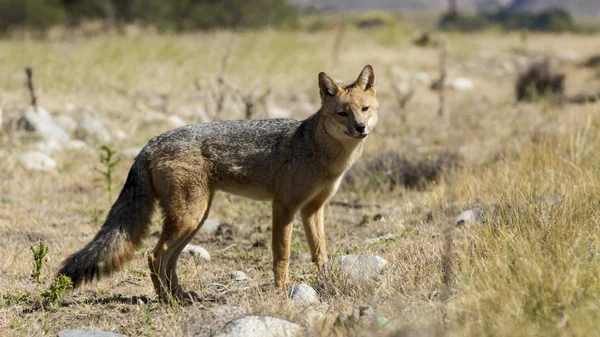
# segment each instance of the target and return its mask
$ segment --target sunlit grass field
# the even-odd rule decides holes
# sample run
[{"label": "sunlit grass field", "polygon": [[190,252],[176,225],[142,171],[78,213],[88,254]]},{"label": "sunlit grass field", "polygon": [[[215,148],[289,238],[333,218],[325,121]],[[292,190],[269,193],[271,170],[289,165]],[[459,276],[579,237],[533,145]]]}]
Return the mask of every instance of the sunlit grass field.
[{"label": "sunlit grass field", "polygon": [[[210,308],[224,304],[243,307],[252,313],[288,319],[304,324],[314,336],[600,336],[600,198],[600,104],[558,104],[546,99],[531,103],[516,103],[513,88],[518,73],[533,59],[543,55],[556,60],[567,76],[566,94],[600,92],[598,72],[577,65],[597,51],[600,35],[555,35],[488,33],[472,34],[432,34],[434,40],[447,46],[448,80],[464,76],[474,82],[472,90],[445,90],[445,114],[438,117],[439,95],[428,87],[439,73],[439,47],[412,44],[419,32],[410,26],[394,26],[368,30],[336,29],[314,32],[265,30],[245,32],[221,31],[181,35],[160,35],[152,32],[50,40],[0,39],[0,107],[4,112],[0,141],[0,312],[0,336],[53,336],[65,328],[106,329],[131,336],[195,336],[200,326],[211,327]],[[333,278],[327,288],[313,264],[302,257],[308,251],[301,224],[295,228],[290,279],[322,289],[320,305],[307,308],[293,305],[285,291],[272,287],[269,205],[221,193],[216,196],[209,218],[231,224],[235,231],[232,237],[201,232],[192,241],[211,252],[211,262],[183,255],[179,264],[180,282],[203,295],[202,303],[188,307],[164,305],[155,301],[146,258],[156,242],[161,218],[154,219],[150,234],[123,272],[67,294],[55,308],[39,307],[40,291],[48,288],[61,261],[87,243],[97,231],[110,205],[106,189],[99,180],[101,167],[99,147],[106,141],[73,132],[88,144],[84,150],[64,150],[51,154],[59,166],[52,172],[27,171],[18,161],[19,153],[36,148],[37,137],[17,127],[17,121],[29,104],[23,67],[32,65],[38,102],[54,116],[68,116],[78,122],[90,117],[101,122],[111,134],[110,145],[121,152],[141,147],[152,137],[175,126],[162,117],[177,116],[187,123],[245,118],[243,107],[229,95],[222,111],[215,110],[214,99],[224,55],[228,58],[222,75],[242,91],[271,92],[254,118],[267,118],[274,109],[285,109],[293,118],[302,119],[319,110],[317,75],[322,70],[337,79],[354,80],[365,64],[374,66],[380,103],[379,124],[366,143],[363,162],[395,153],[415,162],[426,162],[443,152],[456,154],[460,162],[420,189],[355,184],[344,184],[333,200],[363,205],[357,209],[331,204],[326,207],[326,225],[330,257],[349,253],[379,255],[389,262],[379,281],[352,288],[336,286],[345,280]],[[385,325],[348,328],[335,325],[337,315],[367,305],[390,321]],[[30,247],[42,241],[49,249],[39,286],[31,277],[32,259]],[[478,204],[485,210],[481,222],[456,226],[456,216]],[[117,191],[122,186],[133,158],[124,154],[114,176]],[[400,108],[393,85],[409,85],[415,92],[404,108]],[[243,270],[248,276],[248,282],[233,282],[226,277],[230,270]],[[364,239],[398,233],[393,239],[366,246]],[[128,304],[119,297],[149,296],[149,303]],[[386,172],[372,171],[362,179],[385,178]]]}]

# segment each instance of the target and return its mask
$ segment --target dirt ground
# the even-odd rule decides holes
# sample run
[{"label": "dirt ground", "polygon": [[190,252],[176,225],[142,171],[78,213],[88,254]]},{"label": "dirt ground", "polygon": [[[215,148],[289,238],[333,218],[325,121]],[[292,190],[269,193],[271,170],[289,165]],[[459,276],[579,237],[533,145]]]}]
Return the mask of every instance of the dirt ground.
[{"label": "dirt ground", "polygon": [[[101,329],[133,336],[180,336],[209,335],[217,323],[210,311],[220,305],[241,306],[253,314],[274,316],[302,323],[316,336],[363,336],[598,335],[600,284],[598,192],[600,188],[598,145],[600,105],[562,103],[542,98],[534,102],[516,103],[513,85],[519,72],[538,57],[550,57],[566,75],[566,95],[600,93],[599,71],[578,65],[598,51],[599,35],[475,34],[433,34],[447,45],[447,83],[469,78],[472,88],[446,88],[443,116],[439,116],[439,95],[429,87],[439,74],[439,48],[413,46],[411,33],[384,28],[371,31],[348,30],[342,38],[339,55],[335,55],[336,32],[222,32],[182,35],[100,36],[88,39],[0,41],[0,108],[4,111],[0,146],[0,336],[53,336],[63,329]],[[155,301],[146,260],[160,233],[161,216],[155,216],[148,236],[123,271],[66,294],[53,306],[40,306],[42,291],[49,287],[61,261],[93,239],[111,204],[101,176],[100,146],[108,141],[122,159],[115,171],[113,199],[124,182],[133,156],[151,137],[182,123],[244,118],[246,110],[238,94],[271,92],[253,113],[256,119],[283,115],[302,120],[319,109],[317,75],[321,70],[338,79],[353,80],[365,64],[373,64],[378,82],[379,124],[368,140],[362,160],[325,210],[329,258],[349,254],[379,255],[389,262],[379,279],[351,288],[342,277],[324,280],[307,257],[308,249],[300,221],[294,227],[290,276],[293,283],[306,283],[318,290],[321,303],[312,307],[294,306],[286,291],[272,287],[269,203],[252,201],[223,193],[217,193],[209,217],[222,223],[217,233],[202,231],[190,242],[209,250],[211,261],[185,254],[179,261],[179,277],[185,288],[201,293],[203,301],[191,306],[169,306]],[[38,101],[55,118],[68,115],[78,126],[70,135],[85,142],[84,149],[64,149],[51,154],[58,168],[47,172],[27,170],[18,159],[23,152],[40,148],[37,134],[20,129],[18,120],[29,104],[24,65],[32,65]],[[334,324],[338,315],[368,305],[389,323],[372,326],[341,327]],[[49,248],[38,285],[31,276],[33,260],[30,248],[41,242]],[[457,227],[456,216],[478,204],[486,211],[480,220]],[[81,128],[84,120],[97,120],[108,132],[110,139]],[[226,54],[230,56],[223,77],[239,89],[218,85],[219,65]],[[247,273],[248,281],[233,281],[226,275],[234,269]],[[400,92],[415,91],[402,108],[394,85]],[[371,245],[364,240],[395,233],[393,237]],[[224,93],[221,112],[217,108],[219,94]],[[379,160],[391,164],[367,166]],[[405,184],[414,177],[419,184]]]}]

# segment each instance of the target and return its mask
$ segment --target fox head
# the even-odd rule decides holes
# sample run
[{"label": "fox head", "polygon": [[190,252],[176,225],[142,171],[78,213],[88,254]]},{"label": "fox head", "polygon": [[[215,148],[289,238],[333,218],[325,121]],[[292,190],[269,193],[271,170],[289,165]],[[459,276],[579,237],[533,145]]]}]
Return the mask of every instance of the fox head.
[{"label": "fox head", "polygon": [[365,138],[372,131],[378,120],[378,116],[377,111],[379,106],[376,96],[376,92],[375,75],[372,66],[366,65],[355,82],[343,83],[335,81],[322,71],[319,75],[319,83],[322,106],[320,113],[326,131],[333,137],[342,141],[346,140],[350,137],[359,140]]}]

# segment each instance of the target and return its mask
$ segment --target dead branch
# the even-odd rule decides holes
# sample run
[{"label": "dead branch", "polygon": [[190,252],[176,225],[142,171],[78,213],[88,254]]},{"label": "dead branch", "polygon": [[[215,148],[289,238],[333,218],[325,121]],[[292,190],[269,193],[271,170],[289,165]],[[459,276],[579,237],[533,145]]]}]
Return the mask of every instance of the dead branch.
[{"label": "dead branch", "polygon": [[443,41],[440,45],[439,51],[440,63],[438,87],[439,106],[438,115],[442,117],[445,113],[445,82],[447,74],[447,50],[446,45]]},{"label": "dead branch", "polygon": [[27,77],[27,86],[30,94],[31,104],[35,111],[37,111],[37,96],[36,98],[33,82],[33,72],[31,66],[26,66],[25,70]]}]

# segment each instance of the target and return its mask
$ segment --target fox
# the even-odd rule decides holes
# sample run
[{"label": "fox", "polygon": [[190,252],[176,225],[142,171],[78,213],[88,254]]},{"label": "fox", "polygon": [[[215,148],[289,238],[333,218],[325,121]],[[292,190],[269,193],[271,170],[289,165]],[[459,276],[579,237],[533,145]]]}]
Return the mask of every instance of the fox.
[{"label": "fox", "polygon": [[371,65],[366,65],[354,82],[336,81],[323,72],[318,74],[321,108],[305,120],[281,119],[218,121],[184,126],[166,132],[151,139],[135,158],[119,196],[112,206],[102,226],[91,242],[64,260],[57,274],[69,276],[74,288],[118,271],[131,259],[146,233],[157,205],[161,208],[163,216],[162,231],[155,247],[148,257],[151,280],[159,300],[197,301],[198,293],[184,291],[179,283],[176,270],[180,253],[202,226],[208,216],[215,191],[221,191],[257,200],[272,201],[272,240],[274,286],[281,288],[289,284],[290,247],[294,216],[300,212],[312,260],[320,269],[327,260],[326,239],[324,225],[324,206],[337,191],[346,172],[360,157],[365,143],[378,121],[378,104],[374,71]]}]

